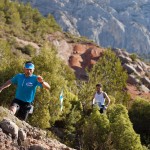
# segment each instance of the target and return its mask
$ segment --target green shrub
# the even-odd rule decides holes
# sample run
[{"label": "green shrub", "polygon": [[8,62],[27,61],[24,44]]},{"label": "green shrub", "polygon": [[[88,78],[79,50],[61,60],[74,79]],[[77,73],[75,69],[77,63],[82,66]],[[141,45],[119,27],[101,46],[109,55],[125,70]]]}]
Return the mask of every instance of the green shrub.
[{"label": "green shrub", "polygon": [[110,122],[110,126],[112,133],[111,137],[114,149],[125,150],[132,150],[130,149],[137,150],[143,150],[143,148],[141,144],[140,137],[134,130],[131,122],[129,118],[127,110],[124,106],[119,104],[120,105],[113,105],[110,110],[109,108],[108,114],[109,118],[108,116]]},{"label": "green shrub", "polygon": [[132,105],[131,109],[129,111],[129,116],[131,120],[131,121],[133,124],[134,129],[137,133],[141,135],[141,139],[142,143],[148,146],[150,143],[150,116],[149,118],[150,114],[150,102],[145,100],[145,99],[140,98],[136,98]]},{"label": "green shrub", "polygon": [[24,53],[30,56],[34,56],[36,53],[36,47],[35,49],[32,45],[28,44],[30,45],[27,45],[23,48],[21,49],[22,53]]},{"label": "green shrub", "polygon": [[130,55],[130,58],[133,60],[131,61],[135,61],[137,58],[137,54],[134,53]]},{"label": "green shrub", "polygon": [[95,108],[94,110],[89,117],[86,118],[85,121],[84,125],[82,127],[82,131],[83,135],[82,136],[83,146],[83,150],[108,150],[110,146],[108,140],[109,142],[110,130],[110,124],[108,119],[106,115],[102,115],[100,114],[98,109]]}]

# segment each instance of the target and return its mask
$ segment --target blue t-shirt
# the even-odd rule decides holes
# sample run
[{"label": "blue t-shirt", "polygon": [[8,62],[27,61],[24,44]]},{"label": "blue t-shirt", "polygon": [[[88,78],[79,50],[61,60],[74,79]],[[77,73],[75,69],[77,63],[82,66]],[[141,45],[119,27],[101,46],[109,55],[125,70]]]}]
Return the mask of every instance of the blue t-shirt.
[{"label": "blue t-shirt", "polygon": [[37,81],[37,77],[36,75],[32,75],[28,77],[25,76],[25,74],[20,74],[22,73],[15,75],[11,80],[12,83],[16,85],[17,85],[16,93],[15,98],[19,100],[21,100],[25,102],[29,102],[29,103],[33,102],[35,95],[37,86],[43,87],[42,86],[42,84]]}]

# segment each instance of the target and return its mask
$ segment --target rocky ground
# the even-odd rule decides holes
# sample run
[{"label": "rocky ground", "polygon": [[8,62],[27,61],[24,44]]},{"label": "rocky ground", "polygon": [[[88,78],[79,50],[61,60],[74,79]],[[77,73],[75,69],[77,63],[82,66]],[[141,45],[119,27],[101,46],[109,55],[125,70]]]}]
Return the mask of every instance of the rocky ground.
[{"label": "rocky ground", "polygon": [[74,149],[70,148],[56,140],[57,139],[52,139],[47,136],[47,132],[45,131],[31,126],[27,123],[23,121],[21,121],[14,116],[9,113],[11,112],[7,109],[2,107],[0,107],[0,115],[1,113],[0,120],[0,150],[72,150]]}]

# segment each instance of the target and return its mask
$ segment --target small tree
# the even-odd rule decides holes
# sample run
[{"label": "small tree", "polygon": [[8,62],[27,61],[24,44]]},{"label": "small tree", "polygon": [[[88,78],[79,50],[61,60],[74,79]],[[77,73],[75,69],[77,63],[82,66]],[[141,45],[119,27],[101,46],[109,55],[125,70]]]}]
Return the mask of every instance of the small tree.
[{"label": "small tree", "polygon": [[108,117],[110,121],[110,125],[112,133],[112,138],[113,146],[115,149],[128,150],[134,149],[133,150],[139,149],[137,150],[143,150],[143,148],[140,141],[140,136],[136,134],[129,119],[128,113],[126,109],[123,105],[115,105],[110,108],[112,109],[109,109],[108,116],[110,117]]},{"label": "small tree", "polygon": [[86,150],[109,150],[110,146],[109,142],[109,138],[110,134],[109,135],[110,129],[110,125],[109,120],[108,120],[106,115],[102,115],[100,114],[98,109],[96,107],[93,112],[92,112],[90,116],[85,118],[85,122],[83,126],[82,127],[82,133],[83,131],[82,139],[83,149]]},{"label": "small tree", "polygon": [[133,124],[134,129],[137,133],[141,135],[141,139],[142,143],[148,146],[149,145],[150,147],[150,116],[149,118],[150,114],[150,102],[145,100],[145,99],[140,98],[136,98],[132,105],[132,106],[129,111],[129,116],[131,120],[131,121]]},{"label": "small tree", "polygon": [[[45,121],[47,125],[48,124],[50,123],[50,126],[54,124],[55,121],[59,119],[61,114],[60,107],[60,102],[59,98],[61,90],[66,88],[68,83],[67,78],[68,75],[64,75],[64,68],[66,68],[62,66],[66,64],[63,64],[62,62],[57,56],[56,50],[54,48],[50,43],[45,43],[42,49],[41,48],[41,53],[33,58],[33,62],[35,63],[36,71],[35,69],[35,74],[41,75],[44,79],[46,81],[50,84],[50,90],[47,94],[45,93],[44,97],[42,96],[37,96],[35,99],[35,100],[37,104],[36,106],[38,107],[39,105],[41,108],[41,109],[37,109],[37,115],[41,116],[41,110],[42,109],[44,109],[43,112],[45,112],[49,113],[50,117],[50,121],[48,118],[47,120],[47,115],[44,115],[43,117],[43,121],[45,117]],[[37,120],[35,123],[38,125],[40,121],[41,120]],[[37,93],[37,95],[40,95],[41,93],[40,89]],[[42,102],[44,105],[41,106]],[[33,123],[35,122],[33,121],[32,121]],[[68,109],[67,107],[66,110]],[[42,128],[44,127],[43,125]],[[47,107],[46,105],[47,103]]]},{"label": "small tree", "polygon": [[[0,40],[0,64],[1,62],[0,71],[0,83],[3,84],[8,80],[13,77],[16,73],[18,73],[22,72],[24,59],[20,56],[16,57],[11,51],[11,46],[8,42],[4,40]],[[15,86],[12,86],[7,89],[5,91],[4,89],[0,97],[0,104],[6,106],[4,107],[9,107],[10,103],[14,98],[15,92]]]}]

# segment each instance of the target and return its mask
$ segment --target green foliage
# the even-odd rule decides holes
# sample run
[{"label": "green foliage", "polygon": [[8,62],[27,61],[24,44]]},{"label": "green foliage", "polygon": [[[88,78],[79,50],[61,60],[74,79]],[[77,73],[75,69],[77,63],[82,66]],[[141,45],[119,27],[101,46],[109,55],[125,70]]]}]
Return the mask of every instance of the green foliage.
[{"label": "green foliage", "polygon": [[86,115],[91,109],[92,107],[92,99],[95,92],[95,85],[94,85],[90,82],[79,81],[78,84],[78,96],[79,100],[82,104],[83,106],[83,110]]},{"label": "green foliage", "polygon": [[146,99],[138,98],[134,101],[134,102],[130,110],[129,109],[129,114],[131,121],[133,124],[133,126],[136,132],[141,135],[141,139],[142,143],[148,146],[149,145],[150,147],[150,116],[149,118],[150,114],[150,102],[145,100]]},{"label": "green foliage", "polygon": [[137,59],[137,55],[134,53],[130,55],[130,58],[133,60],[131,61],[135,61]]},{"label": "green foliage", "polygon": [[10,53],[11,53],[10,49],[10,45],[9,44],[6,40],[0,39],[0,46],[1,44],[0,49],[0,63],[4,65],[2,66],[1,64],[0,69],[0,70],[5,69],[7,64],[10,59],[11,55]]},{"label": "green foliage", "polygon": [[29,44],[30,45],[27,45],[23,48],[21,50],[22,52],[30,56],[34,56],[36,54],[36,50],[33,46]]},{"label": "green foliage", "polygon": [[73,148],[76,144],[77,138],[77,128],[79,128],[78,125],[78,123],[82,117],[81,114],[81,113],[77,106],[79,105],[75,105],[71,107],[74,107],[72,108],[71,108],[69,113],[67,114],[65,119],[64,120],[65,125],[64,128],[64,139],[63,139],[66,144],[72,146]]},{"label": "green foliage", "polygon": [[0,11],[0,29],[3,29],[6,19],[5,20],[5,15],[3,11]]},{"label": "green foliage", "polygon": [[37,96],[38,100],[35,102],[34,107],[34,109],[35,107],[34,112],[31,119],[30,118],[30,122],[31,122],[33,126],[39,127],[44,129],[45,128],[49,128],[50,126],[49,120],[50,120],[49,108],[49,104],[50,94],[48,91],[44,90],[41,90],[37,92]]},{"label": "green foliage", "polygon": [[[64,77],[65,68],[62,63],[57,57],[55,49],[49,43],[45,43],[45,45],[41,49],[41,53],[37,56],[36,56],[32,59],[36,67],[35,70],[35,74],[40,75],[44,78],[44,80],[48,82],[50,84],[51,88],[48,95],[46,93],[44,97],[40,96],[37,96],[35,99],[37,105],[35,107],[40,105],[41,107],[41,109],[38,109],[37,107],[36,116],[35,115],[36,119],[38,115],[40,116],[42,107],[44,108],[43,112],[49,112],[50,118],[48,120],[46,115],[41,119],[45,120],[46,124],[49,124],[50,122],[50,127],[56,121],[54,120],[58,120],[61,114],[60,109],[60,104],[59,95],[61,91],[61,90],[66,88],[68,83],[67,78],[69,75],[65,75]],[[34,122],[35,119],[30,119],[32,120],[31,122],[38,125],[40,124],[40,120],[36,120],[38,121]],[[45,105],[47,104],[48,107],[42,106],[41,105],[45,100]],[[70,105],[66,106],[64,106],[67,113],[68,108]],[[40,95],[41,94],[39,90],[36,95]],[[44,126],[42,124],[40,127],[44,128]],[[64,100],[67,101],[67,100],[68,99]],[[67,103],[66,101],[65,104]]]},{"label": "green foliage", "polygon": [[111,136],[112,136],[113,147],[116,149],[127,150],[134,150],[139,149],[137,150],[142,150],[143,148],[141,144],[139,135],[137,135],[133,129],[132,125],[129,119],[126,108],[122,105],[115,105],[113,106],[112,106],[108,113],[108,117],[110,121],[110,125],[112,134]]},{"label": "green foliage", "polygon": [[[0,39],[0,46],[1,44],[0,51],[0,63],[2,64],[0,68],[0,83],[2,84],[6,82],[6,80],[10,79],[13,76],[17,73],[21,71],[23,62],[24,62],[24,59],[22,57],[18,57],[14,56],[12,52],[11,51],[11,46],[7,41],[3,40]],[[0,99],[0,104],[5,106],[10,105],[10,101],[14,98],[14,86],[12,86],[8,89],[10,90],[4,90],[2,93],[4,94],[1,94]]]},{"label": "green foliage", "polygon": [[24,4],[20,4],[17,2],[12,2],[7,0],[5,1],[1,0],[0,9],[0,17],[1,23],[0,28],[1,32],[9,33],[10,35],[17,36],[23,38],[24,38],[27,40],[33,40],[37,42],[44,40],[46,34],[52,33],[56,31],[61,31],[61,29],[54,19],[53,16],[49,15],[47,17],[43,17],[37,9],[33,9],[30,5],[29,3],[25,5]]},{"label": "green foliage", "polygon": [[109,139],[109,135],[110,127],[109,121],[106,115],[101,115],[98,110],[99,109],[95,109],[91,114],[90,116],[85,119],[85,123],[82,128],[83,136],[82,134],[83,149],[86,150],[107,150],[109,149],[109,145],[108,143]]}]

